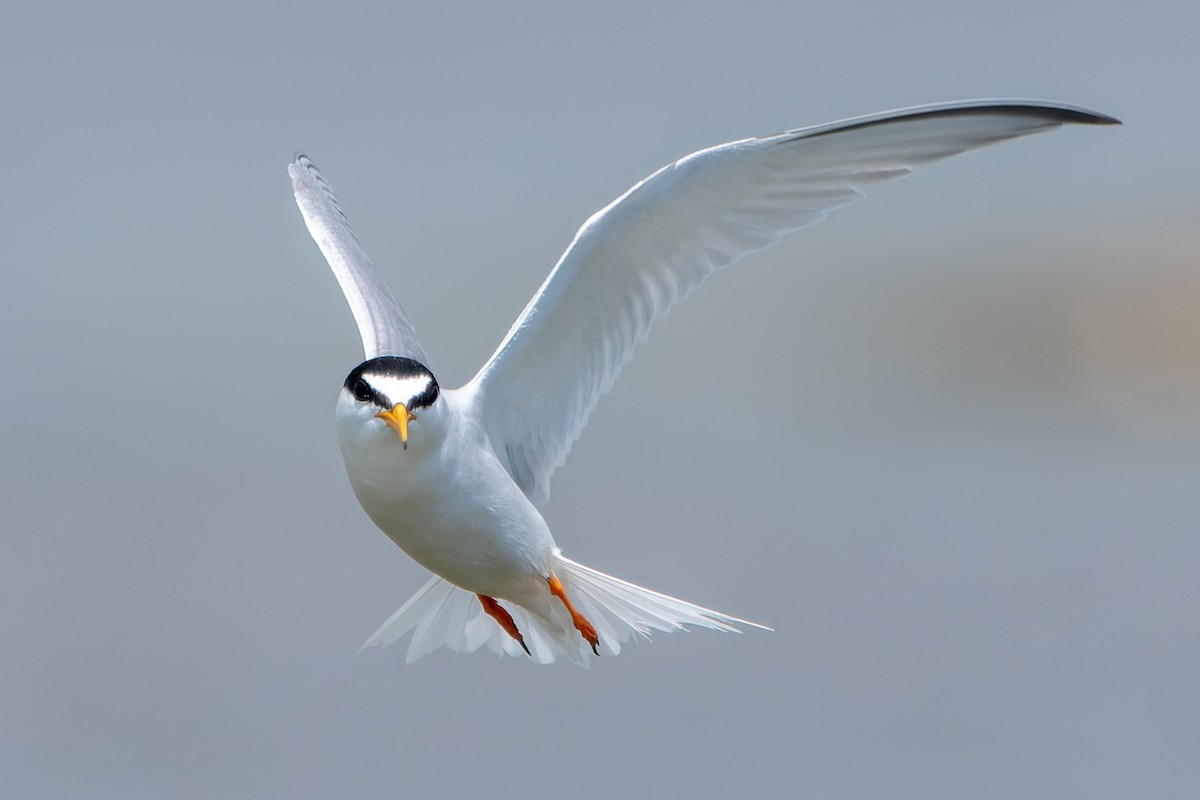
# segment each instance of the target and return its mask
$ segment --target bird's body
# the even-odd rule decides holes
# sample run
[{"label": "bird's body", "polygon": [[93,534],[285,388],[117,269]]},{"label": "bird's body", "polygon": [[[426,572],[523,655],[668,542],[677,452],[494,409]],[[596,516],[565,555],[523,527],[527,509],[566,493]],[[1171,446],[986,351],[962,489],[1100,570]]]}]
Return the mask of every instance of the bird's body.
[{"label": "bird's body", "polygon": [[[335,273],[357,321],[367,359],[349,374],[337,401],[338,437],[350,482],[362,507],[381,530],[434,576],[366,642],[384,645],[411,631],[409,661],[441,646],[468,653],[482,646],[513,655],[524,652],[543,664],[565,657],[583,664],[602,646],[614,654],[629,637],[697,625],[726,631],[752,623],[631,584],[572,561],[561,553],[539,509],[548,500],[550,475],[560,466],[597,402],[654,323],[713,272],[860,197],[860,186],[908,174],[914,167],[991,143],[1073,123],[1108,124],[1116,120],[1081,109],[1031,101],[977,101],[897,111],[721,145],[694,153],[652,174],[588,220],[492,357],[466,386],[446,391],[439,386],[407,317],[364,252],[313,163],[299,154],[289,168],[298,204],[312,234]],[[698,399],[712,406],[715,421],[752,389],[727,373],[714,396]]]},{"label": "bird's body", "polygon": [[[542,516],[523,493],[514,490],[513,481],[490,450],[485,432],[470,409],[471,397],[465,392],[449,392],[413,425],[413,435],[408,449],[396,447],[396,437],[383,423],[362,425],[344,395],[339,401],[338,434],[350,482],[361,505],[374,522],[413,559],[432,572],[470,592],[514,600],[527,595],[534,576],[544,577],[552,572],[556,545]],[[472,503],[463,503],[457,493],[444,491],[444,487],[471,487]]]}]

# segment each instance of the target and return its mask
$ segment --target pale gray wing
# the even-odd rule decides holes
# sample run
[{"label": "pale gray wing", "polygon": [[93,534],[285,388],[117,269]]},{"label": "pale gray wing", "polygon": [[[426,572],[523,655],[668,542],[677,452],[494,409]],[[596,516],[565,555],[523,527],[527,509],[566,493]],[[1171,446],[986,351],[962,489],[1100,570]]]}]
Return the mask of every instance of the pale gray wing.
[{"label": "pale gray wing", "polygon": [[362,339],[366,359],[387,355],[411,358],[428,367],[427,358],[417,339],[413,326],[359,243],[332,191],[311,160],[298,152],[288,168],[293,184],[296,201],[310,233],[332,269],[352,311]]},{"label": "pale gray wing", "polygon": [[636,346],[645,339],[652,324],[714,272],[748,254],[776,243],[782,235],[821,220],[826,212],[859,199],[865,185],[906,175],[918,166],[999,141],[1048,130],[1067,123],[1112,124],[1118,120],[1086,110],[1034,101],[971,101],[911,108],[724,144],[694,153],[654,173],[588,220],[488,362],[463,391],[472,393],[495,451],[515,481],[536,504],[548,500],[550,476],[564,460],[600,396],[608,391]]}]

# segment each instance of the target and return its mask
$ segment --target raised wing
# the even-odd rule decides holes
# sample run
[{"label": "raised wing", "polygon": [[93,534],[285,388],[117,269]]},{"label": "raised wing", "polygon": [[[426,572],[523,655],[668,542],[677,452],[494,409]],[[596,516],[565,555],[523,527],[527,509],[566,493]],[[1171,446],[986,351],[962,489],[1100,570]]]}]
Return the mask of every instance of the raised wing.
[{"label": "raised wing", "polygon": [[600,396],[609,390],[636,346],[644,341],[652,324],[702,283],[707,276],[746,255],[776,243],[782,235],[818,221],[829,211],[859,199],[865,185],[908,174],[918,166],[992,143],[1055,128],[1065,123],[1116,124],[1118,120],[1083,109],[1032,101],[971,101],[916,107],[728,143],[694,153],[652,174],[587,221],[486,365],[463,390],[473,392],[494,450],[518,485],[538,505],[548,500],[550,476],[562,464]]},{"label": "raised wing", "polygon": [[350,306],[361,335],[366,359],[387,355],[411,358],[428,367],[427,358],[417,339],[411,323],[359,243],[332,191],[310,159],[297,152],[288,168],[293,184],[296,201],[310,233],[328,262]]}]

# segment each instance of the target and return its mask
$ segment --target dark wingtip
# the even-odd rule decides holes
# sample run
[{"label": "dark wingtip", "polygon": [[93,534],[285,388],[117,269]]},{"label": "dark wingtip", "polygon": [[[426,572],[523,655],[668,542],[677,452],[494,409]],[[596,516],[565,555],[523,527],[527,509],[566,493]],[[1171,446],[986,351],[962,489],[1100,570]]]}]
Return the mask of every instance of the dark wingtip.
[{"label": "dark wingtip", "polygon": [[1082,107],[1040,100],[1008,99],[983,99],[909,107],[786,132],[796,138],[803,138],[838,134],[851,130],[891,124],[898,122],[924,118],[994,115],[1031,118],[1051,124],[1121,125],[1121,121],[1115,117]]},{"label": "dark wingtip", "polygon": [[1005,114],[1027,116],[1067,124],[1116,125],[1122,124],[1120,120],[1112,116],[1085,107],[1040,100],[1006,99],[969,101],[912,108],[913,116],[942,116],[1005,113]]},{"label": "dark wingtip", "polygon": [[1123,125],[1122,121],[1115,117],[1088,109],[1079,107],[1060,106],[1055,109],[1060,113],[1059,117],[1063,122],[1070,123],[1100,125]]}]

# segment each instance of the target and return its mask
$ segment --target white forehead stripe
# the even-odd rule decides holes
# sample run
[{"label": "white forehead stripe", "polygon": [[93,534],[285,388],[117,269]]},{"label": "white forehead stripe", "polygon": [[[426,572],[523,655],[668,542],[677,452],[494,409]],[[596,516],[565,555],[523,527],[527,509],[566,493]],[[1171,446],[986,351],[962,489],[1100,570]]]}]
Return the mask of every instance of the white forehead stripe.
[{"label": "white forehead stripe", "polygon": [[372,375],[366,376],[373,388],[388,398],[392,404],[403,403],[408,406],[413,398],[425,392],[431,383],[429,376],[397,377]]}]

